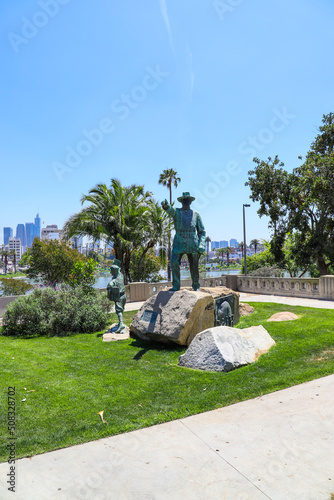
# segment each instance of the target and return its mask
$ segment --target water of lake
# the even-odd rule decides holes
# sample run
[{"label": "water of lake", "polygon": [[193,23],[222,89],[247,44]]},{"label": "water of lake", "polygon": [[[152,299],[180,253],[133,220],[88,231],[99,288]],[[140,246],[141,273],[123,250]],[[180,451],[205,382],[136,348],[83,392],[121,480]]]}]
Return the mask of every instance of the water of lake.
[{"label": "water of lake", "polygon": [[[230,270],[226,270],[208,271],[205,273],[200,273],[200,277],[202,278],[207,277],[219,277],[223,274],[239,274],[239,270],[237,269],[232,269]],[[104,273],[100,275],[99,275],[96,282],[94,286],[96,288],[106,288],[106,287],[109,282],[111,278],[111,274]],[[181,271],[181,279],[186,279],[190,278],[190,271],[182,270]]]}]

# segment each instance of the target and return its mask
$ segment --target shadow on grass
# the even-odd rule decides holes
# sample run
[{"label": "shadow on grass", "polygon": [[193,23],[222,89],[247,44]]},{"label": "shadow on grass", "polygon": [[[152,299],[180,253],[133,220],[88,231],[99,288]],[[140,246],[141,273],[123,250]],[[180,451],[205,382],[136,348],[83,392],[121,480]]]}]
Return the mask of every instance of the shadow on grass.
[{"label": "shadow on grass", "polygon": [[184,346],[179,346],[175,344],[163,344],[158,342],[141,340],[142,339],[130,339],[133,341],[129,345],[136,348],[143,348],[132,358],[137,361],[141,359],[147,352],[152,351],[170,351],[183,353],[185,348]]},{"label": "shadow on grass", "polygon": [[70,332],[58,334],[13,334],[11,335],[2,333],[2,327],[0,327],[0,335],[4,338],[15,340],[19,340],[20,339],[24,340],[43,339],[67,338],[83,335],[89,335],[94,336],[96,333],[96,337],[102,337],[105,332],[100,333],[92,332]]}]

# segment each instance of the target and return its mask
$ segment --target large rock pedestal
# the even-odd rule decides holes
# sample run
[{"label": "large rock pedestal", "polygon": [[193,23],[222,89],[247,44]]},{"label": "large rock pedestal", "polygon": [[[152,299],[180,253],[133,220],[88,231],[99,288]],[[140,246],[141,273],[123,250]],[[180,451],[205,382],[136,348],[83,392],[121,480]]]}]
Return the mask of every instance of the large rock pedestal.
[{"label": "large rock pedestal", "polygon": [[179,357],[178,365],[190,368],[211,371],[227,372],[236,368],[255,362],[260,356],[268,351],[275,343],[266,330],[261,325],[243,329],[238,329],[226,326],[219,326],[203,331],[197,335],[185,353]]},{"label": "large rock pedestal", "polygon": [[182,290],[174,292],[168,291],[162,291],[151,296],[143,305],[138,312],[130,326],[130,333],[144,340],[152,340],[170,344],[174,343],[185,346],[189,345],[197,333],[214,326],[214,313],[215,305],[213,296],[207,293],[203,293],[199,291]]}]

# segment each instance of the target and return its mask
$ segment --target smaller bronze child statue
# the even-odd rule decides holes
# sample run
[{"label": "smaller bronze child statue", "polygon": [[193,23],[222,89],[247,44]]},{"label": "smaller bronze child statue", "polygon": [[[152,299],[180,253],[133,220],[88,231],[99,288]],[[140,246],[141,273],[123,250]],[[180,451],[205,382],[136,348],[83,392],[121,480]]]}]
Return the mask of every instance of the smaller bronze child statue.
[{"label": "smaller bronze child statue", "polygon": [[112,275],[112,279],[110,281],[107,286],[107,294],[109,300],[115,302],[115,310],[118,317],[119,324],[111,330],[116,333],[121,333],[126,327],[123,323],[123,313],[126,301],[126,297],[124,281],[124,277],[120,269],[121,265],[121,261],[114,259],[110,269]]}]

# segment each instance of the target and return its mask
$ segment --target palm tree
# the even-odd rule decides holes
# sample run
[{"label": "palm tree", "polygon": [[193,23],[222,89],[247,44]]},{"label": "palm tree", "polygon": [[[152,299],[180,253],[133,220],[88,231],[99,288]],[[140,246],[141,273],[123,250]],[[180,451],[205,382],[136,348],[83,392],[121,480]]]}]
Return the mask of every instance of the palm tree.
[{"label": "palm tree", "polygon": [[230,247],[228,246],[224,248],[224,252],[226,253],[227,263],[227,267],[229,267],[229,256],[230,254],[233,249]]},{"label": "palm tree", "polygon": [[226,248],[216,248],[214,251],[216,255],[218,258],[218,264],[219,262],[219,257],[221,257],[221,265],[223,262],[223,257],[225,249]]},{"label": "palm tree", "polygon": [[166,258],[168,246],[168,236],[171,228],[172,222],[166,213],[162,208],[160,204],[152,200],[149,204],[149,210],[144,214],[143,227],[143,234],[142,252],[139,260],[137,273],[139,278],[141,275],[141,269],[145,256],[149,250],[159,244],[159,257],[162,265],[166,264]]},{"label": "palm tree", "polygon": [[8,262],[9,258],[11,254],[8,250],[2,250],[1,253],[2,261],[4,264],[5,275],[7,274]]},{"label": "palm tree", "polygon": [[[176,171],[172,169],[165,169],[160,175],[158,183],[164,185],[162,186],[167,186],[170,196],[170,205],[172,205],[172,183],[176,188],[181,179]],[[167,277],[168,281],[171,281],[171,269],[170,265],[171,255],[171,230],[169,234],[168,247],[168,258],[167,273]]]},{"label": "palm tree", "polygon": [[76,236],[90,236],[94,241],[99,240],[113,244],[114,255],[121,263],[126,284],[131,281],[130,270],[131,254],[133,250],[147,244],[146,238],[148,234],[147,227],[148,215],[152,202],[152,192],[144,191],[144,187],[139,185],[132,185],[124,188],[118,180],[112,178],[110,188],[103,184],[98,184],[85,195],[81,198],[81,204],[89,201],[90,205],[68,219],[64,226],[64,237],[69,238]]},{"label": "palm tree", "polygon": [[11,255],[13,260],[14,266],[14,271],[16,274],[17,266],[17,260],[16,262],[17,253],[15,249],[13,249]]},{"label": "palm tree", "polygon": [[158,182],[164,186],[167,186],[168,189],[170,194],[170,206],[172,203],[172,183],[176,188],[181,180],[178,176],[177,172],[172,169],[166,169],[160,175],[159,180]]},{"label": "palm tree", "polygon": [[255,254],[257,253],[257,248],[260,243],[261,242],[257,239],[252,239],[250,243],[250,246],[254,246]]},{"label": "palm tree", "polygon": [[238,248],[241,252],[243,256],[244,247],[244,243],[242,242],[241,241],[238,245]]},{"label": "palm tree", "polygon": [[207,257],[206,261],[208,264],[209,252],[209,244],[211,241],[211,239],[208,235],[205,239],[206,246],[206,250],[207,256],[205,257]]}]

